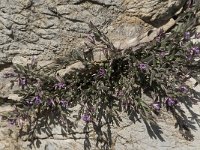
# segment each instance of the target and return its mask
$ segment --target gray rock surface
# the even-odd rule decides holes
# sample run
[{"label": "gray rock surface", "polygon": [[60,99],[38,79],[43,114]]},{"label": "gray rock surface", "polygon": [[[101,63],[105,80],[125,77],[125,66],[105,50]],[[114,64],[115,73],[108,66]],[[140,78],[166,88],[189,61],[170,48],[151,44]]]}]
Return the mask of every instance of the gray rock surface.
[{"label": "gray rock surface", "polygon": [[128,40],[139,37],[151,29],[160,27],[168,21],[184,4],[185,0],[171,0],[167,1],[153,0],[142,1],[134,0],[90,0],[86,1],[82,0],[19,0],[0,0],[0,64],[5,64],[11,62],[13,57],[18,55],[26,57],[32,55],[39,55],[40,60],[49,60],[58,56],[58,54],[62,55],[74,49],[82,50],[84,43],[84,38],[90,29],[87,24],[91,21],[108,35],[112,41],[118,45],[121,40]]}]

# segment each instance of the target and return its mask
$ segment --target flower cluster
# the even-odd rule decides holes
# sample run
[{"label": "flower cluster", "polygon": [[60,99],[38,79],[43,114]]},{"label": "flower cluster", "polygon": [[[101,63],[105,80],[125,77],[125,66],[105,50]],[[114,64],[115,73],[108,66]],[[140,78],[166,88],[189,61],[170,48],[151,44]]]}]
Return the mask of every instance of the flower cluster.
[{"label": "flower cluster", "polygon": [[159,102],[155,102],[152,104],[153,110],[156,110],[154,111],[159,112],[161,108],[161,104]]},{"label": "flower cluster", "polygon": [[34,97],[33,100],[34,104],[39,105],[41,103],[42,103],[41,97],[38,95]]},{"label": "flower cluster", "polygon": [[147,64],[143,63],[139,64],[139,67],[141,71],[143,71],[147,69]]},{"label": "flower cluster", "polygon": [[178,103],[177,100],[173,99],[169,97],[168,97],[165,102],[167,107],[171,107],[176,105]]},{"label": "flower cluster", "polygon": [[106,75],[106,71],[102,66],[98,71],[98,76],[100,77],[104,77]]},{"label": "flower cluster", "polygon": [[60,90],[65,88],[66,86],[67,85],[61,82],[60,82],[54,85],[55,90],[56,89],[59,89]]},{"label": "flower cluster", "polygon": [[83,114],[82,119],[84,121],[87,123],[89,123],[91,120],[91,118],[89,114]]}]

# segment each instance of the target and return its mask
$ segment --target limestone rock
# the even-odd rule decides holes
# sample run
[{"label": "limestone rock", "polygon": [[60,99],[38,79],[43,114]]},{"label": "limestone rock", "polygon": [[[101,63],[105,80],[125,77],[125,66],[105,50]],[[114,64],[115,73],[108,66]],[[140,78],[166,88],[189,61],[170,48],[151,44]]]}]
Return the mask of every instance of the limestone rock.
[{"label": "limestone rock", "polygon": [[18,94],[14,94],[12,93],[8,95],[8,99],[10,99],[16,101],[20,101],[21,100],[21,96],[20,98]]},{"label": "limestone rock", "polygon": [[1,106],[0,113],[4,113],[9,112],[14,110],[14,108],[12,106],[8,105],[3,105],[5,106]]},{"label": "limestone rock", "polygon": [[69,73],[73,71],[79,70],[85,68],[85,67],[82,62],[77,62],[73,64],[69,66],[68,66],[64,69],[62,69],[57,72],[60,76],[64,76],[64,75]]},{"label": "limestone rock", "polygon": [[12,61],[13,64],[18,64],[23,66],[27,66],[27,64],[32,63],[30,62],[32,61],[28,60],[29,59],[21,56],[15,56]]},{"label": "limestone rock", "polygon": [[[27,57],[31,55],[38,55],[43,60],[51,60],[60,55],[65,54],[65,51],[70,51],[73,49],[80,49],[84,48],[81,43],[85,41],[84,37],[90,30],[88,24],[91,21],[108,36],[115,45],[121,45],[124,41],[132,44],[140,39],[140,36],[155,28],[159,28],[169,21],[172,17],[184,4],[186,0],[171,0],[167,1],[149,0],[142,1],[134,0],[92,0],[88,1],[78,0],[58,0],[54,1],[50,0],[14,0],[10,1],[2,0],[0,3],[1,8],[0,11],[0,20],[2,31],[0,34],[0,64],[10,63],[15,56],[22,56]],[[124,49],[124,46],[120,47]]]}]

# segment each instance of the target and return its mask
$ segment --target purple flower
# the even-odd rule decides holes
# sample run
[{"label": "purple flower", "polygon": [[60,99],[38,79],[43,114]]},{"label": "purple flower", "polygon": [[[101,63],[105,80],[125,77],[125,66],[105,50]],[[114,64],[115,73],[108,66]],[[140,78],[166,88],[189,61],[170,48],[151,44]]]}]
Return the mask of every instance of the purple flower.
[{"label": "purple flower", "polygon": [[22,88],[23,90],[24,88],[27,84],[27,79],[24,77],[19,77],[18,82],[19,86],[23,87]]},{"label": "purple flower", "polygon": [[98,72],[98,75],[101,77],[105,76],[106,72],[107,71],[103,68],[100,68]]},{"label": "purple flower", "polygon": [[124,94],[125,93],[121,90],[120,89],[117,93],[117,96],[123,96]]},{"label": "purple flower", "polygon": [[47,102],[47,105],[50,106],[55,106],[54,100],[53,99],[49,99]]},{"label": "purple flower", "polygon": [[95,44],[95,38],[94,34],[89,34],[87,37],[89,41],[90,42],[94,44]]},{"label": "purple flower", "polygon": [[167,98],[165,102],[167,106],[171,107],[177,104],[177,100],[171,98]]},{"label": "purple flower", "polygon": [[90,122],[91,120],[90,115],[86,114],[85,113],[82,117],[82,120],[86,122]]},{"label": "purple flower", "polygon": [[66,86],[67,85],[61,82],[54,85],[55,90],[56,89],[59,89],[60,90],[65,88]]},{"label": "purple flower", "polygon": [[146,70],[147,66],[147,64],[142,63],[140,64],[139,65],[140,70]]},{"label": "purple flower", "polygon": [[161,107],[161,104],[158,102],[154,102],[152,105],[153,109],[156,111],[160,111]]},{"label": "purple flower", "polygon": [[163,51],[161,52],[160,52],[159,56],[161,57],[165,57],[167,54],[168,53]]},{"label": "purple flower", "polygon": [[190,32],[185,32],[184,34],[184,38],[185,40],[189,40],[190,38]]},{"label": "purple flower", "polygon": [[157,34],[156,41],[158,42],[162,41],[161,40],[165,35],[164,30],[161,28]]},{"label": "purple flower", "polygon": [[181,86],[180,89],[181,92],[186,93],[188,91],[187,87],[183,86]]},{"label": "purple flower", "polygon": [[36,96],[35,96],[33,100],[36,105],[39,105],[42,101],[39,95],[38,95]]},{"label": "purple flower", "polygon": [[22,86],[22,88],[25,88],[23,87],[27,85],[27,79],[24,77],[19,77],[19,81],[17,82],[19,82],[19,86]]},{"label": "purple flower", "polygon": [[68,106],[68,102],[64,100],[61,100],[60,103],[62,107],[66,108]]},{"label": "purple flower", "polygon": [[193,54],[199,54],[199,50],[200,52],[199,47],[195,46],[197,47],[193,47],[192,46],[191,51],[193,51]]},{"label": "purple flower", "polygon": [[188,61],[192,61],[193,60],[193,56],[191,55],[189,55],[186,57]]}]

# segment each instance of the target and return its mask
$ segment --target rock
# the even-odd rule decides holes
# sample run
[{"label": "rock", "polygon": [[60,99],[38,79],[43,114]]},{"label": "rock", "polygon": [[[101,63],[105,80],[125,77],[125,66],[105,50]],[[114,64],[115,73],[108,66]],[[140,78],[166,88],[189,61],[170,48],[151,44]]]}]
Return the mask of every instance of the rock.
[{"label": "rock", "polygon": [[77,62],[73,64],[69,66],[68,66],[64,69],[62,69],[57,72],[60,76],[64,76],[64,75],[77,70],[84,69],[85,67],[82,62]]},{"label": "rock", "polygon": [[97,51],[93,52],[93,57],[94,61],[93,59],[94,62],[99,62],[107,60],[103,52],[101,51]]},{"label": "rock", "polygon": [[4,29],[2,30],[3,34],[11,36],[13,34],[12,30]]},{"label": "rock", "polygon": [[0,143],[0,150],[5,150],[5,145],[2,143]]},{"label": "rock", "polygon": [[16,14],[12,15],[12,20],[17,24],[22,25],[26,25],[28,22],[28,18],[27,18],[20,14]]},{"label": "rock", "polygon": [[139,44],[146,43],[151,41],[156,37],[160,30],[161,29],[165,30],[164,31],[164,32],[168,31],[171,27],[175,25],[175,21],[174,19],[170,19],[167,23],[162,26],[161,28],[155,29],[152,30],[151,34],[148,35],[148,33],[146,33],[142,35],[141,35],[137,38],[138,37],[128,39],[128,40],[119,41],[116,43],[114,43],[116,47],[117,46],[120,49],[127,49],[131,47],[133,47]]},{"label": "rock", "polygon": [[45,146],[45,150],[57,150],[57,147],[54,142],[54,144],[51,143],[47,143]]},{"label": "rock", "polygon": [[200,33],[200,26],[199,24],[196,28],[196,32],[199,33]]},{"label": "rock", "polygon": [[37,66],[39,68],[46,67],[50,67],[55,65],[55,62],[52,60],[48,61],[38,61]]},{"label": "rock", "polygon": [[20,56],[15,56],[12,61],[13,64],[18,64],[24,66],[28,66],[26,65],[32,62],[27,58]]},{"label": "rock", "polygon": [[15,91],[16,87],[15,84],[14,86],[12,80],[15,80],[17,76],[16,72],[15,74],[13,68],[8,66],[4,66],[8,68],[5,68],[1,69],[0,76],[0,97],[7,98],[9,94],[11,94],[14,89]]},{"label": "rock", "polygon": [[[2,34],[0,33],[0,36],[1,38],[0,38],[0,45],[4,45],[8,43],[11,42],[11,39],[9,37],[4,34],[7,34],[7,33]],[[2,58],[7,57],[7,55],[3,53],[0,57],[0,58],[2,57]],[[0,62],[0,64],[3,62]],[[3,49],[3,47],[2,48]],[[4,55],[2,56],[2,55]],[[3,56],[5,56],[3,57]],[[7,31],[6,31],[7,32]]]},{"label": "rock", "polygon": [[[126,46],[118,46],[121,45],[132,45],[140,39],[140,36],[155,28],[160,28],[170,20],[180,9],[184,4],[186,0],[174,0],[166,1],[148,0],[144,1],[132,0],[93,0],[89,1],[77,0],[66,1],[62,0],[61,1],[41,0],[34,1],[30,0],[14,0],[10,1],[1,1],[0,21],[2,24],[2,35],[0,34],[0,58],[0,64],[10,63],[15,56],[22,56],[27,57],[34,54],[38,55],[45,61],[51,60],[60,55],[62,56],[65,52],[74,49],[80,49],[85,48],[80,43],[85,41],[84,37],[90,30],[88,23],[91,21],[110,38],[113,43],[118,47],[124,48]],[[51,43],[56,43],[56,47]]]},{"label": "rock", "polygon": [[190,78],[184,83],[187,85],[191,88],[193,88],[196,82],[197,82],[194,78]]},{"label": "rock", "polygon": [[20,95],[14,94],[9,94],[8,96],[8,100],[9,99],[16,101],[20,101],[22,97],[18,96]]},{"label": "rock", "polygon": [[0,108],[0,113],[4,113],[13,111],[14,109],[15,108],[9,105],[4,105],[0,107],[1,109]]}]

